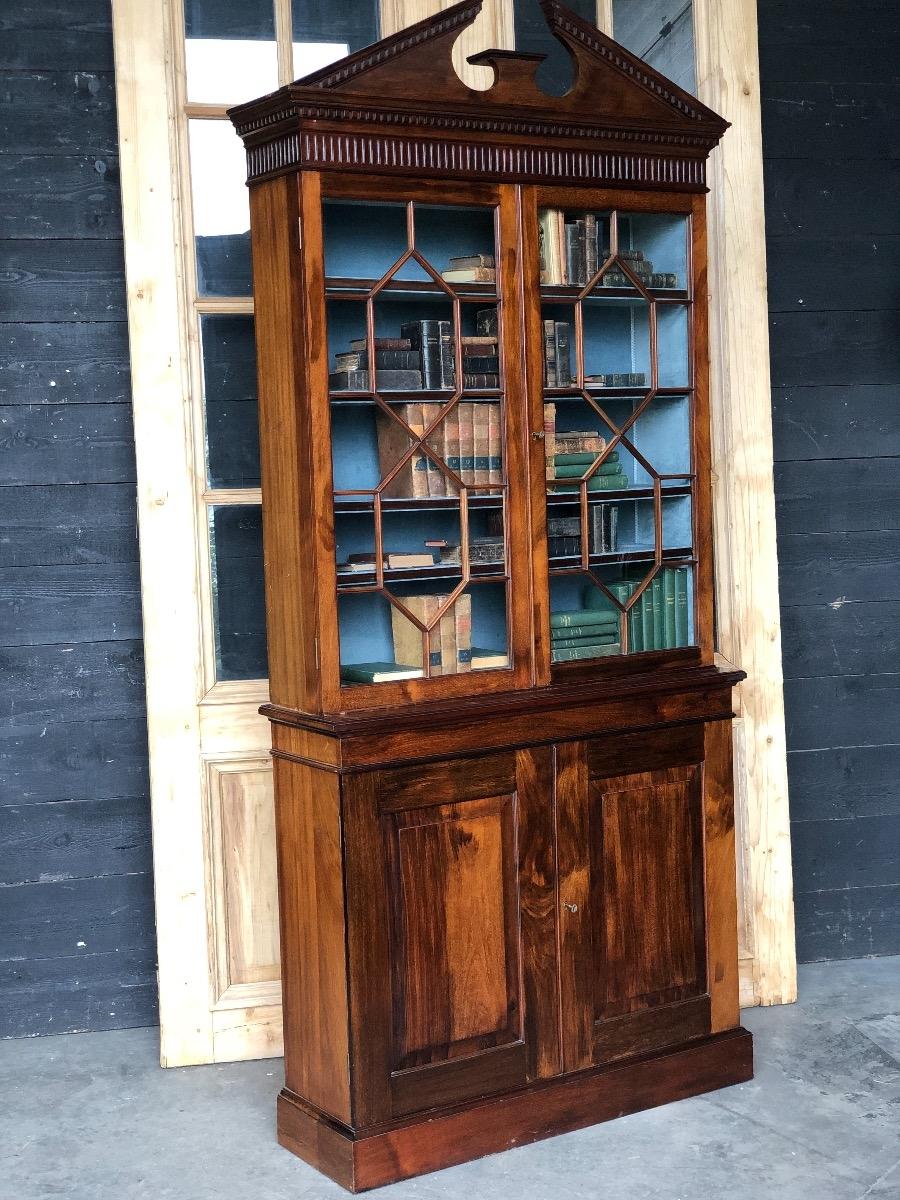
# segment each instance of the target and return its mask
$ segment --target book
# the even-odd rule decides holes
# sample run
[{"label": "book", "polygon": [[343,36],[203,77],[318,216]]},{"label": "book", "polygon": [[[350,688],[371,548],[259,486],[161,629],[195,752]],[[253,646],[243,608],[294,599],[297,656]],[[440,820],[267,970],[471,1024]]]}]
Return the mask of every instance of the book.
[{"label": "book", "polygon": [[586,375],[584,381],[586,386],[611,387],[621,388],[626,387],[642,387],[646,385],[646,376],[644,372],[633,372],[629,373],[613,373]]},{"label": "book", "polygon": [[550,629],[569,628],[576,626],[599,626],[612,624],[618,621],[618,612],[612,608],[607,599],[597,589],[592,589],[603,600],[604,608],[598,607],[588,607],[571,610],[563,610],[550,614]]},{"label": "book", "polygon": [[616,655],[622,651],[619,641],[607,643],[587,644],[580,647],[571,647],[555,649],[551,649],[551,662],[557,662],[574,661]]},{"label": "book", "polygon": [[585,225],[584,220],[576,220],[565,223],[564,234],[565,257],[567,282],[571,284],[579,284],[585,282]]},{"label": "book", "polygon": [[499,375],[495,373],[485,373],[469,372],[464,374],[463,387],[468,390],[497,390],[499,387]]},{"label": "book", "polygon": [[598,645],[607,645],[619,642],[618,627],[606,634],[592,637],[566,638],[556,638],[551,640],[551,650],[592,648]]},{"label": "book", "polygon": [[497,335],[485,334],[477,334],[461,336],[460,341],[466,356],[488,353],[497,354],[498,340]]},{"label": "book", "polygon": [[[614,474],[595,474],[586,481],[586,487],[589,492],[596,491],[626,490],[630,487],[630,482],[627,476],[623,472]],[[553,491],[575,491],[580,489],[581,483],[576,479],[562,479],[554,484]]]},{"label": "book", "polygon": [[665,569],[662,574],[664,643],[662,648],[672,648],[677,645],[676,622],[676,572],[671,569]]},{"label": "book", "polygon": [[442,671],[443,675],[458,673],[455,605],[451,605],[441,616],[439,622],[438,634],[440,641]]},{"label": "book", "polygon": [[543,431],[544,435],[545,465],[546,479],[551,480],[555,478],[556,433],[556,405],[552,402],[545,402],[543,407],[544,419]]},{"label": "book", "polygon": [[550,387],[557,387],[556,349],[555,320],[543,320],[544,351],[543,356],[545,386]]},{"label": "book", "polygon": [[507,655],[503,650],[479,647],[471,647],[471,669],[476,670],[502,667],[506,667],[510,664]]},{"label": "book", "polygon": [[565,535],[548,535],[548,553],[551,558],[567,557],[580,555],[581,547],[581,540],[579,536]]},{"label": "book", "polygon": [[477,485],[486,485],[491,482],[490,476],[489,417],[488,404],[473,404],[473,448],[474,452],[473,471],[473,482]]},{"label": "book", "polygon": [[[426,631],[420,630],[401,610],[392,604],[391,609],[392,632],[395,662],[414,666],[423,662],[423,639],[429,636]],[[440,597],[432,595],[413,595],[401,597],[402,603],[424,625],[428,625],[437,611]],[[430,644],[428,650],[431,675],[440,674],[442,663],[439,640],[428,637]]]},{"label": "book", "polygon": [[489,355],[473,355],[467,352],[463,359],[463,366],[464,372],[499,375],[499,358],[496,353]]},{"label": "book", "polygon": [[495,257],[491,254],[473,254],[475,255],[455,256],[449,256],[449,264],[452,269],[462,269],[479,267],[486,268],[491,268],[495,267]]},{"label": "book", "polygon": [[675,568],[675,586],[676,646],[686,646],[690,644],[689,625],[688,567]]},{"label": "book", "polygon": [[367,663],[343,664],[340,669],[341,678],[343,682],[352,683],[378,683],[399,680],[418,678],[424,676],[421,668],[416,669],[408,666],[382,662],[369,662]]},{"label": "book", "polygon": [[[599,454],[588,451],[561,451],[557,442],[557,451],[554,457],[555,466],[576,465],[590,465],[595,462]],[[603,463],[618,463],[618,452],[613,450]]]},{"label": "book", "polygon": [[496,282],[496,272],[494,268],[476,266],[467,268],[449,269],[442,272],[442,277],[446,282],[455,283],[470,283],[474,282],[485,283]]},{"label": "book", "polygon": [[470,485],[475,482],[474,477],[475,464],[474,423],[473,410],[475,406],[471,401],[460,401],[457,405],[459,432],[460,456],[460,465],[459,474],[464,484]]},{"label": "book", "polygon": [[558,285],[563,282],[557,230],[557,209],[542,209],[539,214],[539,251],[541,263],[541,282],[550,285]]},{"label": "book", "polygon": [[569,322],[556,321],[555,326],[555,357],[557,386],[561,387],[570,385],[573,380],[571,365],[569,330]]},{"label": "book", "polygon": [[[376,433],[380,473],[383,479],[410,448],[410,437],[398,422],[379,409],[376,413]],[[428,476],[426,455],[417,451],[402,466],[384,490],[384,495],[389,498],[408,497],[420,498],[428,496]],[[394,411],[408,425],[415,437],[420,436],[424,428],[421,410],[423,405],[416,403],[395,405]]]},{"label": "book", "polygon": [[585,282],[591,281],[600,266],[598,259],[598,227],[597,218],[594,213],[586,213],[584,217],[585,233]]},{"label": "book", "polygon": [[642,650],[649,651],[654,649],[655,634],[653,622],[652,591],[652,582],[641,594],[637,603],[640,615]]},{"label": "book", "polygon": [[649,589],[652,609],[653,640],[652,649],[657,650],[665,648],[665,634],[663,596],[663,581],[661,573],[657,573],[653,580]]},{"label": "book", "polygon": [[[424,455],[427,481],[427,495],[431,497],[441,497],[446,495],[446,478],[440,466],[427,455]],[[422,402],[421,406],[422,414],[422,426],[423,432],[435,419],[440,411],[441,405],[435,402],[427,403]],[[442,435],[439,428],[427,440],[429,447],[439,451]]]},{"label": "book", "polygon": [[556,431],[556,454],[590,452],[595,456],[603,451],[606,447],[606,439],[592,431]]},{"label": "book", "polygon": [[[410,340],[405,338],[375,337],[374,342],[375,351],[402,350],[408,350],[412,348]],[[351,351],[368,351],[368,338],[350,339],[349,346]]]},{"label": "book", "polygon": [[[587,463],[572,463],[559,461],[559,456],[555,456],[554,469],[556,479],[580,479],[586,472],[595,459],[588,459]],[[590,478],[619,476],[623,474],[621,466],[616,462],[603,461]]]},{"label": "book", "polygon": [[485,406],[488,412],[488,441],[489,471],[488,482],[492,484],[503,485],[502,431],[500,405],[496,403],[490,403]]},{"label": "book", "polygon": [[572,536],[580,538],[581,532],[581,524],[580,517],[564,517],[550,515],[547,521],[547,530],[549,536]]},{"label": "book", "polygon": [[[383,369],[392,370],[406,370],[419,371],[419,356],[416,350],[375,350],[375,369],[380,374]],[[334,358],[334,372],[368,370],[368,353],[364,351],[350,351],[336,354]]]},{"label": "book", "polygon": [[[441,425],[441,455],[448,468],[458,475],[460,474],[460,443],[459,420],[459,408],[457,404],[449,411]],[[449,478],[445,476],[445,487],[447,495],[456,495],[458,491],[457,485]]]},{"label": "book", "polygon": [[619,614],[610,609],[611,621],[601,624],[589,624],[577,625],[561,629],[551,630],[551,643],[555,644],[560,638],[582,641],[601,641],[610,636],[618,636],[619,622]]},{"label": "book", "polygon": [[[434,566],[434,558],[432,554],[423,552],[386,552],[383,556],[383,565],[385,569],[395,570]],[[375,553],[350,553],[346,562],[338,564],[338,570],[357,572],[374,571],[376,562]]]},{"label": "book", "polygon": [[489,335],[494,337],[498,337],[498,311],[496,307],[477,309],[475,318],[476,324],[476,334],[484,336]]},{"label": "book", "polygon": [[560,277],[559,282],[565,286],[570,282],[568,275],[565,247],[565,214],[560,210],[554,210],[555,233],[554,234],[558,248],[560,268]]},{"label": "book", "polygon": [[419,352],[422,386],[427,390],[448,390],[455,386],[454,352],[450,320],[423,319],[402,324],[399,330],[402,336],[409,339],[413,348]]},{"label": "book", "polygon": [[[504,557],[504,542],[502,536],[472,537],[469,542],[469,564],[482,563],[502,562]],[[461,565],[461,547],[459,543],[444,542],[439,548],[441,565]]]},{"label": "book", "polygon": [[[419,370],[386,370],[376,370],[376,389],[381,390],[395,390],[400,391],[421,390],[423,385],[423,376]],[[369,372],[365,370],[343,370],[329,373],[329,386],[332,391],[369,391]]]},{"label": "book", "polygon": [[463,593],[455,601],[454,608],[456,659],[456,669],[459,674],[472,669],[471,637],[472,627],[472,618],[471,595]]}]

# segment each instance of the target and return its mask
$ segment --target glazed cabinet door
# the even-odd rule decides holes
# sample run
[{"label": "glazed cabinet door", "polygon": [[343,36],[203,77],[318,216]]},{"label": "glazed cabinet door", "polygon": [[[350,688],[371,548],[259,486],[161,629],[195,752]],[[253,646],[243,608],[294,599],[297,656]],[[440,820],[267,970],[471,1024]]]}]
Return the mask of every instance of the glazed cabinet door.
[{"label": "glazed cabinet door", "polygon": [[345,784],[344,814],[351,995],[351,1028],[354,1120],[358,1127],[397,1115],[506,1090],[559,1070],[557,1027],[558,1012],[553,857],[551,750],[544,748],[352,776]]},{"label": "glazed cabinet door", "polygon": [[694,725],[657,734],[635,734],[561,746],[557,750],[557,810],[559,849],[563,1055],[567,1072],[684,1042],[710,1032],[710,999],[707,988],[704,882],[704,726]]}]

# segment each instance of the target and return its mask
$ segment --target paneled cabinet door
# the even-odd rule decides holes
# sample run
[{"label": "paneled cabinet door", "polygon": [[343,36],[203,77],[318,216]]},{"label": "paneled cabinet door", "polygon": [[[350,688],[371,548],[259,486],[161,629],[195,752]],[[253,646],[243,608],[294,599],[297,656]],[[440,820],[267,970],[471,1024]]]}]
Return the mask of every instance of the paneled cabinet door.
[{"label": "paneled cabinet door", "polygon": [[550,749],[543,748],[353,776],[344,785],[354,1118],[357,1127],[397,1115],[501,1091],[559,1071],[557,989]]},{"label": "paneled cabinet door", "polygon": [[557,752],[557,798],[560,893],[563,1054],[565,1071],[577,1070],[689,1040],[710,1032],[710,1001],[707,990],[703,839],[703,725],[650,734],[638,734],[559,746]]}]

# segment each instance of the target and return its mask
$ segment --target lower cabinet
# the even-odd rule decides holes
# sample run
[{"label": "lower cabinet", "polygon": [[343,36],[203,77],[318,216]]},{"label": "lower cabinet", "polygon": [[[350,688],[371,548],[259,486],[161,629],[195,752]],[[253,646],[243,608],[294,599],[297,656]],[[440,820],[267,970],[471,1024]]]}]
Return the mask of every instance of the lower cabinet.
[{"label": "lower cabinet", "polygon": [[357,1128],[421,1110],[515,1089],[535,1080],[589,1068],[704,1036],[711,1028],[704,893],[704,724],[645,734],[626,734],[347,776],[342,794],[349,966],[353,1114]]}]

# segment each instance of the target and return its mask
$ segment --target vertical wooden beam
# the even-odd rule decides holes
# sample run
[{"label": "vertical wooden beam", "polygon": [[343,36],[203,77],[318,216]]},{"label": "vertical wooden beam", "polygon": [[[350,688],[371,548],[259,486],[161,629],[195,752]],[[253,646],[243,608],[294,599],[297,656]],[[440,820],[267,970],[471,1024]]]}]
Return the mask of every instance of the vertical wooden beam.
[{"label": "vertical wooden beam", "polygon": [[753,946],[753,993],[758,1004],[787,1003],[797,998],[775,521],[756,0],[695,0],[693,9],[699,98],[733,124],[710,160],[709,263],[713,468],[719,650],[749,673],[737,693],[736,764],[746,763],[746,771],[736,781],[739,804],[743,799],[744,867],[751,892],[744,900]]},{"label": "vertical wooden beam", "polygon": [[614,36],[613,21],[613,0],[596,0],[596,26],[603,32],[610,36]]},{"label": "vertical wooden beam", "polygon": [[181,221],[178,140],[170,4],[112,0],[136,464],[142,596],[160,994],[161,1063],[213,1061],[204,852],[199,699],[204,687],[198,593],[199,562],[196,532],[194,446]]}]

